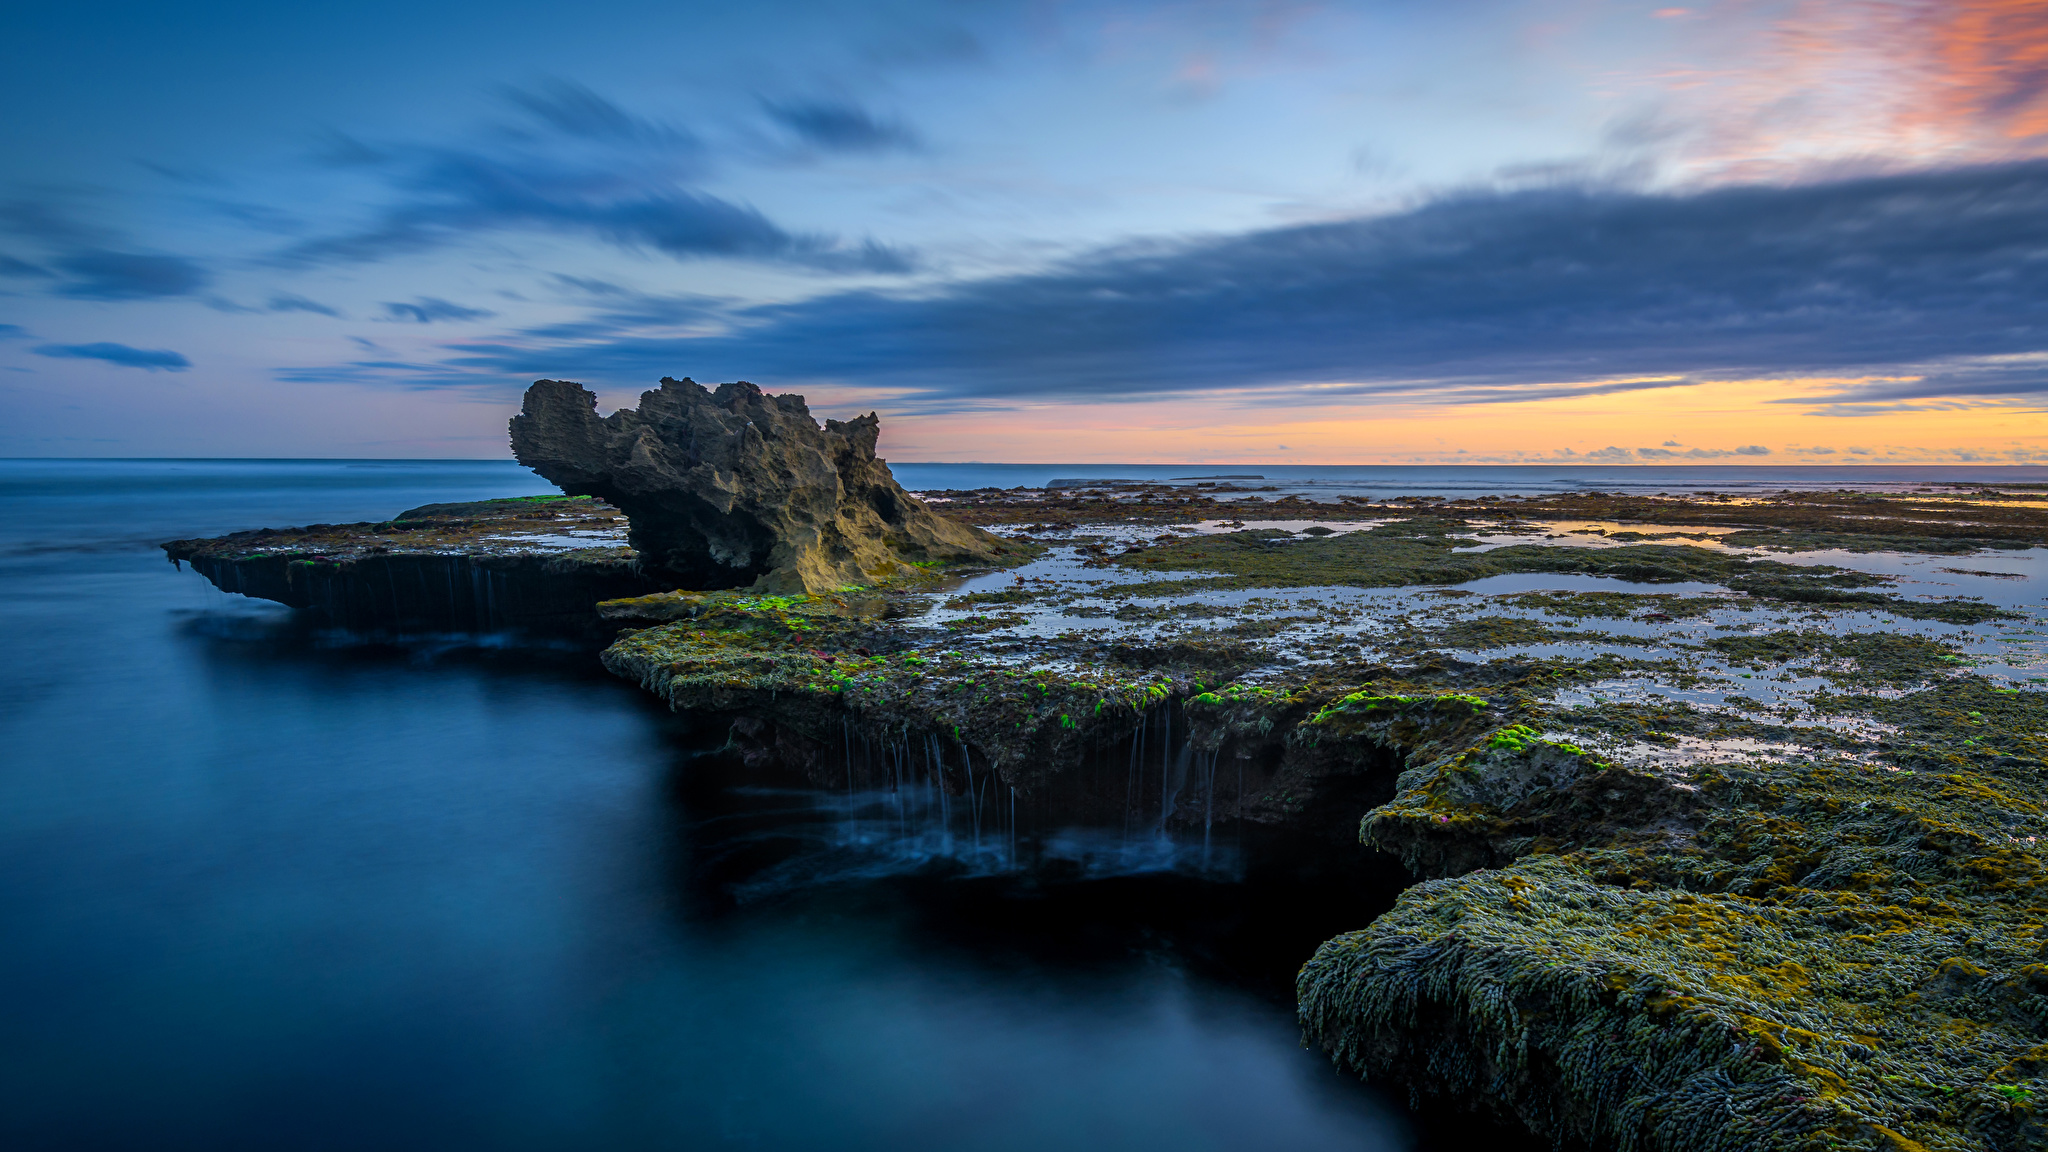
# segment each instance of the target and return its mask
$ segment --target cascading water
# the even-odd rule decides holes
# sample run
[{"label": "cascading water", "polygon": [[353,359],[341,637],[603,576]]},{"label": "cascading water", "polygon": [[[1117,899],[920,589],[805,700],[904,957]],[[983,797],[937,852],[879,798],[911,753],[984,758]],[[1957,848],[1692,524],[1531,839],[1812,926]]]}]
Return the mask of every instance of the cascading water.
[{"label": "cascading water", "polygon": [[[938,869],[954,874],[983,875],[1022,872],[1047,864],[1093,876],[1173,871],[1224,877],[1240,867],[1235,834],[1218,843],[1217,751],[1196,748],[1176,702],[1168,702],[1138,716],[1124,747],[1113,746],[1071,770],[1078,774],[1099,773],[1110,756],[1122,760],[1126,775],[1121,826],[1107,825],[1053,796],[1020,793],[997,764],[981,761],[969,746],[935,732],[874,738],[848,716],[840,727],[840,790],[778,793],[807,807],[811,817],[801,843],[787,860],[747,881],[741,898],[800,884]],[[1221,797],[1226,814],[1240,797]],[[787,841],[791,827],[785,822],[776,834]],[[1192,835],[1198,817],[1202,835]]]}]

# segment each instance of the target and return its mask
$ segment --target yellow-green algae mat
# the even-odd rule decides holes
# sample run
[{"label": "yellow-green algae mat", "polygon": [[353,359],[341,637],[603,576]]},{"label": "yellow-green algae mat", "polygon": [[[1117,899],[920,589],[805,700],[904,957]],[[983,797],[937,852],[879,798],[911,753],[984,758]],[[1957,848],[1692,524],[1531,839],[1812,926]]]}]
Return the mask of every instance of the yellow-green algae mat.
[{"label": "yellow-green algae mat", "polygon": [[[1302,970],[1297,988],[1304,1035],[1346,1066],[1443,1096],[1492,1103],[1561,1142],[1622,1149],[2015,1149],[2048,1147],[2048,963],[2042,844],[2044,693],[2001,689],[1970,675],[1871,706],[1910,733],[1953,737],[1930,771],[1820,760],[1705,766],[1687,777],[1698,796],[1690,835],[1627,845],[1544,845],[1505,867],[1425,880],[1367,929],[1328,941]],[[1470,802],[1454,760],[1404,774],[1402,794],[1366,819],[1368,842],[1400,823],[1477,826],[1502,815]],[[1541,740],[1511,739],[1515,756],[1558,752]]]}]

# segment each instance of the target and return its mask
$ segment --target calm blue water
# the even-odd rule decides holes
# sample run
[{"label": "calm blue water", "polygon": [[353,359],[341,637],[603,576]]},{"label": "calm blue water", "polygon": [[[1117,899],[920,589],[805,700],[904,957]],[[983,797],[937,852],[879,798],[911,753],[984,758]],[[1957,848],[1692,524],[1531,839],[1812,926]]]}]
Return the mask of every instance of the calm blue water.
[{"label": "calm blue water", "polygon": [[[0,1110],[0,1146],[19,1149],[1386,1149],[1450,1145],[1296,1046],[1284,975],[1304,948],[1236,885],[1150,874],[1079,882],[919,874],[835,880],[829,870],[787,867],[830,827],[801,791],[748,791],[703,753],[723,730],[670,717],[596,669],[589,654],[446,646],[371,648],[297,630],[281,609],[220,594],[164,561],[154,541],[249,527],[382,518],[420,503],[544,491],[511,463],[0,461]],[[731,894],[764,875],[804,875],[805,883],[736,901]]]}]

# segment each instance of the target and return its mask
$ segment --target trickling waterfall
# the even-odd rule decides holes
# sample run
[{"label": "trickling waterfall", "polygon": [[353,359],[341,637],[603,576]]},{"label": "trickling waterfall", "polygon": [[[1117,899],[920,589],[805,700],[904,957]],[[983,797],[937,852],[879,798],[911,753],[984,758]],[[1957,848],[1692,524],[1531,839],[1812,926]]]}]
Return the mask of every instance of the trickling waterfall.
[{"label": "trickling waterfall", "polygon": [[[1017,871],[1057,861],[1063,875],[1102,876],[1170,871],[1233,876],[1241,865],[1235,835],[1219,844],[1216,826],[1219,751],[1195,748],[1177,702],[1167,702],[1136,718],[1128,742],[1122,828],[1114,825],[1114,792],[1092,826],[1076,809],[1062,814],[1057,792],[1022,797],[995,763],[977,764],[970,746],[937,732],[872,735],[852,715],[841,716],[842,787],[813,795],[815,844],[747,885],[755,894],[837,878],[871,877],[943,866],[986,875]],[[1114,748],[1101,749],[1102,759],[1074,766],[1077,773],[1098,772],[1116,762]],[[1201,804],[1201,838],[1192,837],[1194,803]]]}]

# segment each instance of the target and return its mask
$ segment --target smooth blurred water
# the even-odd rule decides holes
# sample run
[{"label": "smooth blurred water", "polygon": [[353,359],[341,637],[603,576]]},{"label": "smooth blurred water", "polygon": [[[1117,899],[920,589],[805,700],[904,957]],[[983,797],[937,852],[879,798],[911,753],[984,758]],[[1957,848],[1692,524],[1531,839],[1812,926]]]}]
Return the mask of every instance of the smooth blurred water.
[{"label": "smooth blurred water", "polygon": [[[954,877],[942,869],[866,877],[783,867],[809,844],[830,806],[737,787],[726,761],[703,758],[723,727],[667,716],[584,654],[455,646],[367,647],[298,629],[281,609],[220,594],[149,546],[162,539],[268,525],[379,519],[416,504],[546,490],[511,463],[0,461],[0,1145],[12,1149],[1296,1149],[1448,1146],[1298,1046],[1283,981],[1304,927],[1243,886],[1160,872],[1103,877]],[[1326,917],[1345,908],[1389,895],[1297,885]],[[732,894],[778,868],[809,880],[742,901]]]}]

